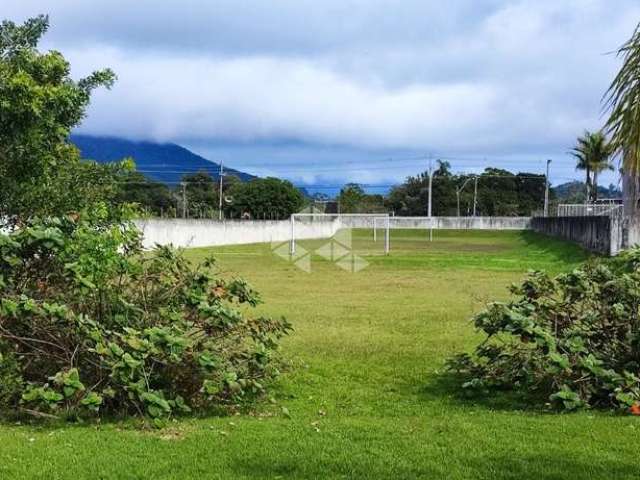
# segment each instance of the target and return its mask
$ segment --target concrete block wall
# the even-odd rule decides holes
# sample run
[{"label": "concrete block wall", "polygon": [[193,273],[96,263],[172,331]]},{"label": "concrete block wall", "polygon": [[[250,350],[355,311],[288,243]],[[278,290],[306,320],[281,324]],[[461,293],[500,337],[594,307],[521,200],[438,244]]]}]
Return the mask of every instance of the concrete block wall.
[{"label": "concrete block wall", "polygon": [[[189,219],[148,219],[135,222],[143,233],[143,244],[145,248],[150,248],[157,244],[165,245],[170,244],[179,247],[197,247],[260,243],[283,242],[291,239],[291,224],[289,220],[277,221],[224,221]],[[330,238],[341,228],[339,219],[308,222],[296,222],[295,229],[296,239]]]},{"label": "concrete block wall", "polygon": [[622,247],[623,227],[622,219],[617,217],[603,216],[582,216],[578,217],[533,217],[531,223],[533,230],[540,233],[576,242],[588,250],[607,255],[616,255]]},{"label": "concrete block wall", "polygon": [[[260,243],[283,242],[291,239],[291,224],[289,220],[277,221],[224,221],[189,219],[148,219],[135,222],[144,234],[143,243],[146,249],[158,244],[172,244],[179,247],[197,247]],[[431,217],[390,217],[390,228],[406,228],[425,229],[431,226],[435,229],[493,229],[520,230],[530,228],[530,217]],[[340,228],[373,228],[374,217],[352,217],[345,216],[332,218],[322,217],[315,219],[302,217],[295,220],[295,235],[297,239],[331,238]],[[386,219],[380,216],[376,221],[378,228],[384,228]]]}]

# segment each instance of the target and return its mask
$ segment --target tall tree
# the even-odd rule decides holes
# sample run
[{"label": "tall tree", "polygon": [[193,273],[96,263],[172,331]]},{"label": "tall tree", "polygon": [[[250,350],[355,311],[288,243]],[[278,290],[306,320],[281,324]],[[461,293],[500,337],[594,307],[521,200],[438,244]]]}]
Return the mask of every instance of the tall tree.
[{"label": "tall tree", "polygon": [[75,82],[70,76],[70,65],[59,52],[53,51],[43,53],[37,50],[38,43],[49,27],[48,16],[37,16],[20,25],[5,20],[0,25],[0,218],[15,222],[22,218],[44,215],[57,215],[82,208],[102,194],[101,184],[108,184],[109,170],[94,164],[81,164],[78,150],[67,141],[70,131],[80,123],[84,116],[93,90],[98,86],[110,87],[115,79],[114,73],[108,69],[95,72],[87,77]]},{"label": "tall tree", "polygon": [[137,205],[147,213],[157,215],[163,215],[172,216],[177,214],[176,205],[176,198],[165,184],[150,179],[141,173],[136,171],[132,171],[121,175],[119,179],[119,192],[116,198],[117,202]]},{"label": "tall tree", "polygon": [[618,56],[622,58],[623,64],[605,95],[605,106],[610,110],[610,115],[605,125],[605,131],[609,134],[613,152],[622,156],[623,182],[625,200],[625,209],[627,213],[636,213],[637,207],[639,186],[638,179],[640,172],[640,23],[631,37],[618,51]]},{"label": "tall tree", "polygon": [[213,210],[217,211],[219,198],[218,191],[218,185],[214,178],[206,171],[200,171],[192,174],[187,174],[182,177],[182,182],[186,183],[186,190],[187,204],[190,218],[205,218],[213,216]]},{"label": "tall tree", "polygon": [[576,159],[576,170],[580,170],[585,171],[586,178],[585,179],[586,193],[585,197],[587,202],[591,199],[592,182],[591,181],[591,167],[586,154],[588,149],[585,138],[588,132],[585,132],[585,136],[582,137],[578,137],[577,146],[572,149],[571,153]]},{"label": "tall tree", "polygon": [[359,213],[366,194],[362,187],[356,183],[348,183],[342,188],[338,197],[338,201],[341,213]]},{"label": "tall tree", "polygon": [[576,147],[572,149],[571,153],[577,160],[576,168],[582,170],[586,170],[586,184],[589,191],[589,196],[592,201],[596,201],[598,196],[598,174],[605,170],[613,170],[611,163],[611,157],[613,150],[611,145],[607,140],[605,135],[601,131],[593,132],[585,131],[584,135],[578,138]]},{"label": "tall tree", "polygon": [[255,219],[284,219],[299,211],[304,204],[304,196],[291,182],[275,178],[268,177],[255,179],[248,182],[241,182],[233,183],[228,192],[229,201],[225,209],[228,216],[236,217],[247,215]]}]

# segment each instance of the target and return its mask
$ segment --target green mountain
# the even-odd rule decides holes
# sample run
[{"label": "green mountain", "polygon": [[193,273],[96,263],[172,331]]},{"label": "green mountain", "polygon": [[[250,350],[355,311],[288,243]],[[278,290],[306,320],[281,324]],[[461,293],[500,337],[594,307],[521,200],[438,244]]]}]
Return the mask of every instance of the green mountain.
[{"label": "green mountain", "polygon": [[[103,163],[117,161],[127,157],[133,157],[139,172],[152,179],[171,185],[178,183],[183,175],[200,171],[208,171],[214,178],[218,178],[220,165],[190,151],[182,146],[171,143],[158,143],[146,141],[134,141],[113,137],[102,137],[76,134],[71,136],[72,142],[79,148],[82,158]],[[250,180],[257,177],[248,173],[225,167],[223,173],[234,175],[245,181]]]}]

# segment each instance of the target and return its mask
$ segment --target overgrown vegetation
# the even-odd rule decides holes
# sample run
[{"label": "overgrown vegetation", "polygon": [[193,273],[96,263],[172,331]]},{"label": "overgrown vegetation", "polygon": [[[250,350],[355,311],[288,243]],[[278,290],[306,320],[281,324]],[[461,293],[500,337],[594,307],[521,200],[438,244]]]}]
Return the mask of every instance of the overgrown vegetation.
[{"label": "overgrown vegetation", "polygon": [[[506,216],[531,215],[532,211],[542,209],[545,185],[545,175],[524,172],[515,174],[507,170],[496,168],[487,168],[479,175],[452,173],[450,163],[439,161],[433,177],[433,216],[470,216],[474,214],[474,198],[476,202],[475,215],[498,216]],[[428,173],[424,172],[416,176],[409,176],[404,183],[391,189],[386,205],[398,215],[420,216],[425,215],[428,202]],[[550,192],[551,201],[556,196]],[[477,177],[477,194],[475,189]]]},{"label": "overgrown vegetation", "polygon": [[241,279],[226,281],[216,276],[210,258],[194,269],[178,250],[162,246],[143,256],[139,233],[133,225],[103,223],[104,215],[88,219],[66,218],[34,223],[0,238],[0,409],[18,409],[45,414],[85,415],[104,410],[117,413],[137,413],[160,419],[181,412],[237,401],[262,392],[263,382],[278,372],[273,360],[279,338],[291,328],[285,320],[246,316],[240,305],[256,306],[259,296]]},{"label": "overgrown vegetation", "polygon": [[32,216],[55,215],[62,211],[78,210],[96,201],[105,201],[113,196],[116,186],[112,180],[118,168],[80,161],[78,150],[68,142],[69,132],[82,121],[92,91],[98,87],[110,87],[116,79],[114,73],[108,69],[97,71],[77,82],[70,77],[70,65],[59,52],[53,51],[42,53],[37,50],[37,44],[48,28],[48,19],[42,16],[28,20],[23,26],[4,20],[0,25],[0,137],[0,214],[3,222]]},{"label": "overgrown vegetation", "polygon": [[158,247],[150,252],[142,252],[140,233],[131,221],[133,210],[119,199],[122,181],[129,178],[134,164],[129,160],[106,166],[80,161],[77,149],[69,143],[69,132],[83,117],[93,88],[111,85],[116,76],[109,70],[99,71],[76,83],[69,77],[69,64],[59,52],[40,53],[36,46],[48,27],[48,18],[41,16],[20,25],[5,21],[0,26],[0,233],[0,411],[20,410],[37,415],[75,417],[103,412],[147,415],[160,425],[166,417],[194,409],[203,410],[261,394],[265,381],[278,373],[273,358],[279,339],[291,329],[287,321],[247,316],[244,306],[255,307],[260,298],[242,279],[225,280],[216,275],[211,258],[194,268],[180,253],[169,247]]},{"label": "overgrown vegetation", "polygon": [[571,272],[553,278],[541,271],[531,273],[521,285],[512,287],[515,298],[508,302],[494,302],[474,318],[475,327],[486,334],[486,338],[472,353],[459,355],[450,363],[450,367],[465,376],[464,389],[483,391],[510,389],[525,392],[540,403],[547,402],[560,409],[571,410],[594,407],[638,411],[640,404],[640,248],[625,253],[620,259],[592,261]]}]

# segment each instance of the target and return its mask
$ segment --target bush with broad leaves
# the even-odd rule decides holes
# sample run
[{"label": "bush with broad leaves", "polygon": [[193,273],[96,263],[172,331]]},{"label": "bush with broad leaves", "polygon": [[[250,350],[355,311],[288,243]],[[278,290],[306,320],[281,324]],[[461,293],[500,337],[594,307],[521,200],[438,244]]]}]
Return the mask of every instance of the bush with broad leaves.
[{"label": "bush with broad leaves", "polygon": [[276,354],[279,340],[291,329],[286,320],[249,316],[247,310],[259,304],[259,296],[241,279],[225,280],[216,275],[212,258],[194,267],[180,251],[169,247],[158,247],[149,252],[142,252],[139,232],[132,223],[100,221],[108,216],[106,209],[96,209],[89,218],[68,217],[31,223],[7,234],[0,234],[0,409],[13,411],[17,409],[38,415],[86,416],[100,412],[145,415],[159,422],[176,413],[207,409],[254,396],[264,391],[266,382],[278,373]]},{"label": "bush with broad leaves", "polygon": [[518,286],[511,287],[514,298],[510,301],[492,303],[474,318],[475,326],[487,336],[473,353],[459,355],[450,361],[449,367],[464,377],[463,389],[485,392],[506,389],[524,392],[532,399],[566,411],[592,407],[635,412],[640,412],[640,249],[633,249],[614,259],[601,259],[589,262],[574,271],[552,278],[544,272],[533,272]]}]

